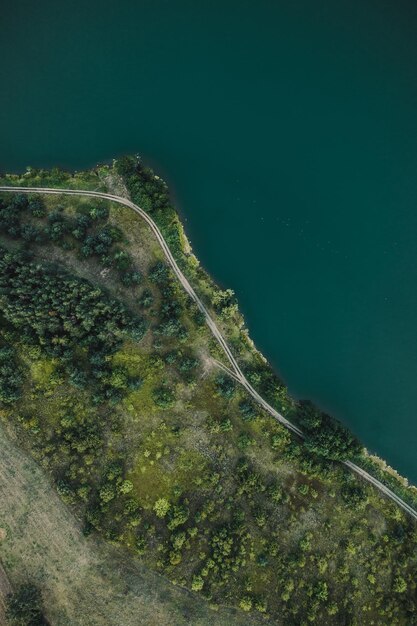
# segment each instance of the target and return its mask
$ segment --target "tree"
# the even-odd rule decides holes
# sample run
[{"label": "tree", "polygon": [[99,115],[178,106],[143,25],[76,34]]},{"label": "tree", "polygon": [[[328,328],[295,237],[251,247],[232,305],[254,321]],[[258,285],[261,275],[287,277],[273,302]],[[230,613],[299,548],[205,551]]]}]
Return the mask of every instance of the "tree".
[{"label": "tree", "polygon": [[170,519],[168,523],[168,529],[172,530],[183,524],[188,520],[189,514],[189,510],[185,507],[181,505],[177,505],[172,508],[170,512]]},{"label": "tree", "polygon": [[166,516],[171,506],[169,502],[166,498],[159,498],[155,503],[153,509],[158,517],[162,518]]},{"label": "tree", "polygon": [[12,346],[7,345],[0,348],[0,401],[4,404],[11,404],[17,400],[20,396],[23,378],[21,369],[17,362],[15,352]]},{"label": "tree", "polygon": [[235,384],[231,377],[224,374],[219,374],[216,378],[215,383],[219,394],[227,399],[232,398],[235,392]]},{"label": "tree", "polygon": [[59,213],[51,213],[48,218],[48,225],[46,233],[50,240],[54,242],[60,242],[64,236],[69,230],[69,222],[64,216]]},{"label": "tree", "polygon": [[85,214],[83,214],[76,217],[73,229],[72,228],[71,234],[78,240],[85,240],[88,229],[91,226],[92,220],[90,216]]},{"label": "tree", "polygon": [[365,489],[360,485],[355,483],[350,482],[342,486],[341,493],[342,499],[349,505],[356,508],[364,506],[367,503],[368,499]]},{"label": "tree", "polygon": [[242,400],[239,404],[239,409],[241,414],[244,421],[251,421],[255,419],[257,415],[257,412],[252,402],[246,399]]},{"label": "tree", "polygon": [[407,584],[404,578],[400,576],[396,576],[394,580],[393,589],[396,593],[404,593],[407,589]]},{"label": "tree", "polygon": [[158,334],[168,337],[186,338],[187,332],[185,328],[178,318],[174,317],[170,319],[165,319],[159,326],[157,330]]},{"label": "tree", "polygon": [[158,261],[149,271],[149,279],[153,282],[160,285],[166,283],[169,278],[169,269],[167,265],[162,261]]},{"label": "tree", "polygon": [[327,613],[328,611],[329,616],[333,616],[337,614],[339,610],[339,608],[336,602],[335,603],[334,601],[330,603],[327,608]]},{"label": "tree", "polygon": [[202,577],[199,575],[194,575],[192,581],[191,587],[193,591],[200,591],[202,590],[204,585],[204,581]]},{"label": "tree", "polygon": [[123,494],[125,494],[130,493],[133,489],[133,483],[129,480],[124,480],[121,484],[119,488],[119,492]]},{"label": "tree", "polygon": [[213,292],[212,299],[213,305],[216,311],[220,312],[229,307],[230,307],[236,303],[235,296],[234,298],[234,293],[231,289],[227,289],[223,291],[219,290]]},{"label": "tree", "polygon": [[31,196],[33,197],[29,197],[28,201],[29,209],[33,216],[36,217],[40,218],[45,216],[46,212],[44,204],[42,200],[39,196]]},{"label": "tree", "polygon": [[108,218],[109,213],[109,209],[104,204],[100,203],[99,202],[96,206],[89,208],[89,213],[90,217],[94,220],[104,220]]},{"label": "tree", "polygon": [[298,415],[300,424],[306,436],[304,443],[308,450],[314,453],[327,458],[335,460],[347,460],[352,458],[360,452],[361,448],[360,442],[356,438],[349,430],[335,419],[319,410],[309,401],[300,401],[298,404]]},{"label": "tree", "polygon": [[151,169],[144,166],[138,156],[131,156],[129,157],[123,157],[115,161],[115,169],[124,179],[130,192],[131,196],[138,205],[145,210],[149,212],[169,207],[169,197],[167,185],[160,177],[156,176]]},{"label": "tree", "polygon": [[261,597],[256,599],[255,606],[256,610],[257,610],[262,613],[266,613],[267,609],[267,601],[263,598]]},{"label": "tree", "polygon": [[173,391],[169,387],[164,386],[156,388],[152,393],[152,397],[156,405],[162,408],[168,408],[172,406],[174,402],[175,398]]},{"label": "tree", "polygon": [[134,175],[138,166],[139,160],[139,156],[132,156],[124,156],[119,158],[114,162],[115,168],[118,174],[122,176],[130,176]]},{"label": "tree", "polygon": [[313,597],[320,601],[326,601],[328,597],[328,590],[327,583],[324,581],[318,581],[313,590]]},{"label": "tree", "polygon": [[100,490],[99,494],[101,499],[103,503],[107,503],[111,501],[115,496],[115,490],[112,484],[105,484]]},{"label": "tree", "polygon": [[132,260],[130,255],[127,251],[121,250],[115,250],[113,257],[115,264],[116,268],[121,272],[127,272],[130,268],[132,264]]},{"label": "tree", "polygon": [[242,598],[239,604],[240,607],[243,611],[248,612],[252,609],[252,599],[248,596],[246,596]]},{"label": "tree", "polygon": [[120,277],[121,277],[121,281],[123,285],[128,287],[130,286],[137,285],[141,282],[142,278],[142,277],[141,273],[135,270],[131,270],[129,271],[121,272]]},{"label": "tree", "polygon": [[153,301],[153,296],[152,292],[148,289],[145,289],[142,294],[138,301],[138,302],[143,308],[147,308],[152,305]]}]

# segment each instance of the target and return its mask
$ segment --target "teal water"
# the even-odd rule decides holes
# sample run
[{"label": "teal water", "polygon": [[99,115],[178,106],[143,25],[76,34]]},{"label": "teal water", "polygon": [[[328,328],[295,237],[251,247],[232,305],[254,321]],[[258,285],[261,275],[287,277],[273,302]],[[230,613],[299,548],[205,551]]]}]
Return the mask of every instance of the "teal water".
[{"label": "teal water", "polygon": [[297,396],[311,398],[351,426],[368,446],[417,483],[417,113],[417,6],[413,2],[376,0],[278,0],[199,0],[164,0],[70,2],[3,0],[0,20],[0,167],[5,171],[58,164],[78,170],[122,153],[139,152],[170,182],[197,256],[220,284],[235,289],[252,337]]}]

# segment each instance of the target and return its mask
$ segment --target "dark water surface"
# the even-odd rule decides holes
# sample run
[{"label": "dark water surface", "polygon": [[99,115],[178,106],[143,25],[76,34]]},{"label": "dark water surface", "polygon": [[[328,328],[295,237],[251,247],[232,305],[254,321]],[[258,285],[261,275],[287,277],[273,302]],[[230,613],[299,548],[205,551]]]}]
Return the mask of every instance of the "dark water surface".
[{"label": "dark water surface", "polygon": [[122,153],[141,152],[172,185],[195,251],[207,270],[223,285],[235,289],[253,338],[297,396],[309,397],[350,425],[368,446],[417,483],[417,77],[417,4],[400,0],[256,0],[176,0],[37,2],[3,0],[0,16],[0,168],[6,171],[59,164],[78,170]]}]

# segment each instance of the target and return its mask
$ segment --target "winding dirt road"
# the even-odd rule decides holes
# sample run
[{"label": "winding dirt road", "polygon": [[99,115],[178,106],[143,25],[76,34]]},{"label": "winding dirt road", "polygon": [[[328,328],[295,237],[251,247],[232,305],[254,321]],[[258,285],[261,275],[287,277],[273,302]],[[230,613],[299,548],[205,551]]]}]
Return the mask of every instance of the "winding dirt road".
[{"label": "winding dirt road", "polygon": [[[224,366],[220,366],[226,371],[232,375],[248,392],[260,406],[288,429],[304,439],[304,434],[299,428],[290,422],[259,395],[246,378],[240,368],[227,343],[208,311],[178,266],[162,234],[156,224],[145,211],[126,198],[106,193],[96,191],[65,189],[52,188],[0,186],[0,192],[25,193],[38,193],[42,194],[88,196],[105,199],[128,207],[142,217],[150,227],[162,249],[168,262],[184,289],[196,304],[205,317],[206,322],[213,335],[223,350],[232,368],[231,372]],[[410,506],[389,488],[357,465],[350,461],[344,461],[344,465],[377,488],[386,496],[392,500],[405,511],[417,520],[417,511]]]}]

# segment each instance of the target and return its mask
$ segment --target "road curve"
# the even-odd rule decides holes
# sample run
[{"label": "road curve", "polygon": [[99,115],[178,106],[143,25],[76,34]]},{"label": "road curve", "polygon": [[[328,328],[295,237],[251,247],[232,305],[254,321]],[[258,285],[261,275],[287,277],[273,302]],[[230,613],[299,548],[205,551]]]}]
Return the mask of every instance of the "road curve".
[{"label": "road curve", "polygon": [[[0,186],[0,192],[28,193],[37,193],[41,194],[87,196],[108,200],[128,207],[141,216],[150,227],[162,249],[168,262],[184,289],[195,303],[203,314],[207,324],[215,338],[223,350],[232,367],[233,372],[224,366],[223,369],[233,376],[248,392],[260,406],[282,424],[301,438],[305,437],[303,432],[272,407],[267,401],[262,398],[249,382],[241,370],[226,341],[206,308],[178,266],[159,228],[147,213],[128,199],[116,195],[95,191],[52,188]],[[385,495],[392,500],[417,521],[417,511],[410,506],[389,488],[357,465],[350,461],[346,461],[342,463],[358,475],[376,487]]]}]

